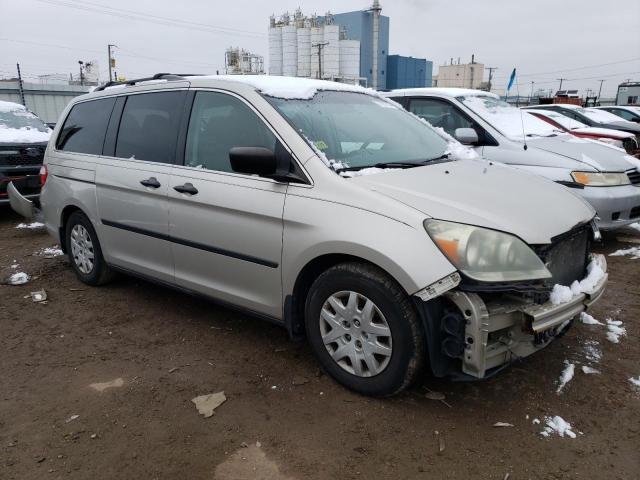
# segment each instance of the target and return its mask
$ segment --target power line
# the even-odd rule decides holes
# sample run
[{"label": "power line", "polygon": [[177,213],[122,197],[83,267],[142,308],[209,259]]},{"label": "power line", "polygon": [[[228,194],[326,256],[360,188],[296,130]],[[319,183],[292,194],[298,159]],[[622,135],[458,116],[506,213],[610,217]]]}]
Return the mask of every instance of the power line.
[{"label": "power line", "polygon": [[[568,69],[552,71],[524,74],[518,75],[521,77],[529,77],[537,75],[542,75],[562,73],[586,69],[599,67],[608,66],[636,61],[640,60],[640,57],[634,58],[612,62],[585,66]],[[503,76],[505,77],[500,78],[507,78],[507,76]]]},{"label": "power line", "polygon": [[82,2],[78,0],[34,0],[39,2],[78,10],[112,16],[114,17],[141,21],[163,25],[194,30],[194,29],[211,33],[222,33],[234,35],[258,37],[262,38],[267,36],[264,32],[260,32],[236,29],[232,28],[160,16],[138,11],[129,10],[88,2]]}]

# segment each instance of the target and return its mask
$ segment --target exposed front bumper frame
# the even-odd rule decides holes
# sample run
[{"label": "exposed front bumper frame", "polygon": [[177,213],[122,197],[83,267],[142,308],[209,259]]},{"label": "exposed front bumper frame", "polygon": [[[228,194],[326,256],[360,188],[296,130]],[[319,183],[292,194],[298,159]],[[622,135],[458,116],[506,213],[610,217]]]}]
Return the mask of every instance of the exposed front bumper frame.
[{"label": "exposed front bumper frame", "polygon": [[598,300],[604,292],[608,279],[606,261],[603,255],[594,255],[593,261],[597,261],[605,273],[589,294],[581,293],[566,303],[555,305],[550,302],[539,304],[527,302],[516,296],[505,295],[497,301],[485,302],[479,294],[453,290],[444,294],[462,313],[466,321],[465,334],[465,349],[462,360],[462,372],[477,378],[483,378],[488,371],[519,358],[525,357],[545,347],[555,336],[563,331],[570,321]]},{"label": "exposed front bumper frame", "polygon": [[13,210],[27,219],[32,219],[35,215],[35,208],[34,204],[29,198],[37,198],[40,194],[29,195],[23,196],[17,189],[12,182],[8,182],[7,191],[10,205]]}]

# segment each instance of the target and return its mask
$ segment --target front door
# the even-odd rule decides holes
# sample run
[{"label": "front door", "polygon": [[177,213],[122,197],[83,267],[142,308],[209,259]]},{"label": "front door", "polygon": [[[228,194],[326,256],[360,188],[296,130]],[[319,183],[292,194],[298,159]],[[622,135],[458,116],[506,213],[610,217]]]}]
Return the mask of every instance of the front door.
[{"label": "front door", "polygon": [[208,91],[197,91],[195,96],[188,128],[184,156],[184,165],[174,167],[169,189],[169,232],[175,267],[176,282],[181,286],[254,311],[278,318],[282,316],[281,258],[283,226],[283,211],[287,186],[270,179],[234,173],[229,162],[229,149],[241,146],[264,147],[274,150],[277,141],[275,135],[253,109],[241,99],[231,94]]}]

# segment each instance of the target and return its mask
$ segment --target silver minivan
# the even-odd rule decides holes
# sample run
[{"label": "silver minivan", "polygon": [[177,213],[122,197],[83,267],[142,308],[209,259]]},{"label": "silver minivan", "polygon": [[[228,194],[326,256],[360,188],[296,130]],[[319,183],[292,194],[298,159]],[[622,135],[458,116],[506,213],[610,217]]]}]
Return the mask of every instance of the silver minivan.
[{"label": "silver minivan", "polygon": [[[286,327],[292,337],[306,337],[322,366],[340,383],[363,394],[382,396],[398,393],[428,368],[433,375],[483,379],[513,361],[543,348],[603,293],[607,279],[605,258],[589,252],[596,231],[593,208],[565,188],[538,176],[470,156],[462,145],[450,141],[391,101],[368,89],[329,82],[261,76],[184,77],[159,73],[153,78],[107,86],[74,100],[63,113],[46,151],[41,202],[46,229],[59,241],[79,279],[90,285],[101,285],[119,271],[207,297],[260,316]],[[32,212],[30,202],[11,189],[12,206],[27,216]]]}]

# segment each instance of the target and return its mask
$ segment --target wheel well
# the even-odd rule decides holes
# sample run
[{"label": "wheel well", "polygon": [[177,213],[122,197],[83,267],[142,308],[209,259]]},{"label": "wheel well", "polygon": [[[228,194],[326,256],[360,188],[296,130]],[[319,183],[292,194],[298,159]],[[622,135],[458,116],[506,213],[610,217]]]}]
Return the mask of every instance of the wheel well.
[{"label": "wheel well", "polygon": [[61,220],[59,230],[60,245],[63,252],[67,253],[66,237],[65,233],[66,229],[66,224],[71,214],[77,211],[83,211],[75,205],[71,205],[64,208],[61,215]]},{"label": "wheel well", "polygon": [[298,276],[294,285],[293,292],[286,297],[285,302],[285,321],[287,329],[291,337],[295,339],[300,339],[305,336],[304,329],[304,312],[306,300],[308,294],[311,286],[317,277],[326,270],[338,264],[348,262],[357,262],[369,264],[383,271],[392,278],[386,271],[373,263],[363,258],[346,254],[326,254],[312,260],[304,266]]}]

